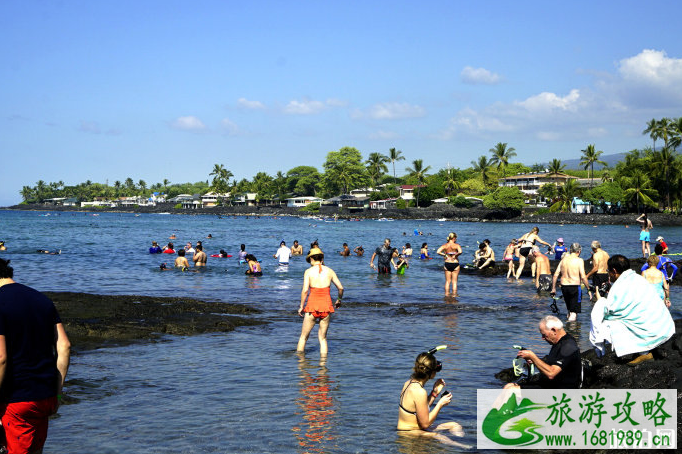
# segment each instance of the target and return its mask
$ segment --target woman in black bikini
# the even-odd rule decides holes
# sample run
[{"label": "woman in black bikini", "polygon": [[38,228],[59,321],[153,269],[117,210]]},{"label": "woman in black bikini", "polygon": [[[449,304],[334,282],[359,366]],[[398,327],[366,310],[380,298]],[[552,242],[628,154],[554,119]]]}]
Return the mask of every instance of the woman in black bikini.
[{"label": "woman in black bikini", "polygon": [[[436,254],[443,256],[445,259],[444,265],[445,279],[445,296],[457,296],[457,284],[459,272],[459,265],[458,258],[462,253],[462,249],[460,245],[456,243],[457,236],[453,231],[448,235],[446,243],[439,247]],[[449,293],[450,289],[452,285],[452,293]]]},{"label": "woman in black bikini", "polygon": [[461,425],[453,421],[444,423],[431,428],[441,408],[451,403],[452,393],[444,393],[431,410],[430,406],[446,385],[442,379],[437,379],[431,391],[428,395],[424,388],[427,381],[434,378],[436,374],[442,367],[433,354],[424,352],[417,356],[410,380],[406,381],[402,389],[399,402],[399,417],[397,428],[400,435],[411,435],[432,437],[448,445],[465,446],[452,440],[448,437],[435,431],[448,430],[451,434],[462,437],[464,433]]},{"label": "woman in black bikini", "polygon": [[531,231],[525,234],[517,240],[519,245],[519,265],[515,277],[518,281],[524,268],[525,263],[528,256],[536,242],[538,242],[550,247],[552,246],[543,240],[538,235],[540,229],[536,226],[531,229]]}]

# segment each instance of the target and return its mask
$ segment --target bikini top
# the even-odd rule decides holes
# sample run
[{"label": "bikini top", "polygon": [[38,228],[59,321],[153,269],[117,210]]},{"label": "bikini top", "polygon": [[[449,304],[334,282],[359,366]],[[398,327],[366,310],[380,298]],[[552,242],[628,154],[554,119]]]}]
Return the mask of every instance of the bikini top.
[{"label": "bikini top", "polygon": [[419,385],[419,382],[410,380],[410,382],[401,393],[399,403],[399,408],[406,412],[407,413],[416,416],[417,412],[408,411],[405,407],[402,406],[402,403],[403,397],[406,391],[410,385],[414,383],[418,383]]}]

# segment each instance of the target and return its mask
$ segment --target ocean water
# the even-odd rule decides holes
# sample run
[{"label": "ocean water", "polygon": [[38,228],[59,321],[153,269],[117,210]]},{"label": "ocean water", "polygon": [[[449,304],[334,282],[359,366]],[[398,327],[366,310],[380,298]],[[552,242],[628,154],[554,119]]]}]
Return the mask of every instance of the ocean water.
[{"label": "ocean water", "polygon": [[[73,355],[65,392],[78,402],[63,406],[51,424],[45,452],[96,453],[231,453],[235,452],[310,453],[428,453],[453,452],[435,441],[399,437],[395,431],[398,395],[418,353],[441,343],[449,347],[437,355],[444,365],[441,376],[456,397],[439,415],[438,421],[457,420],[467,431],[461,442],[476,446],[476,389],[501,387],[493,374],[510,365],[515,353],[512,344],[522,344],[543,354],[550,349],[537,333],[537,321],[549,312],[549,298],[537,296],[529,279],[511,283],[503,277],[460,276],[458,300],[443,299],[442,261],[412,259],[406,275],[379,276],[368,266],[372,251],[388,236],[396,247],[410,241],[416,253],[424,241],[434,253],[450,231],[456,232],[465,251],[461,262],[470,260],[479,240],[489,237],[499,259],[509,239],[529,231],[531,224],[412,221],[321,222],[312,219],[162,215],[51,213],[0,211],[0,237],[9,247],[1,256],[12,260],[16,280],[40,290],[189,297],[249,305],[260,309],[267,325],[240,328],[230,333],[165,338],[160,341],[99,349]],[[316,238],[326,255],[324,263],[335,269],[346,290],[343,307],[334,315],[329,332],[329,358],[320,361],[315,328],[303,358],[294,352],[302,324],[297,312],[305,260],[296,256],[286,270],[278,266],[273,256],[282,238],[290,245],[296,238],[305,248]],[[240,242],[263,263],[263,277],[248,277],[235,258],[210,258],[204,272],[159,271],[159,264],[175,257],[147,254],[152,239],[164,245],[172,233],[176,247],[202,240],[208,255],[224,249],[236,257]],[[590,242],[598,238],[607,252],[639,256],[638,227],[632,226],[539,225],[541,237],[551,243],[558,237],[584,244],[586,260]],[[577,323],[571,330],[584,350],[588,345],[590,303],[585,302]],[[651,235],[663,235],[673,251],[679,248],[681,228],[656,228]],[[365,247],[365,257],[339,257],[342,242]],[[679,318],[682,302],[676,288],[672,288],[673,314]],[[62,255],[37,254],[36,249],[62,250]],[[414,236],[414,229],[422,230],[425,236]]]}]

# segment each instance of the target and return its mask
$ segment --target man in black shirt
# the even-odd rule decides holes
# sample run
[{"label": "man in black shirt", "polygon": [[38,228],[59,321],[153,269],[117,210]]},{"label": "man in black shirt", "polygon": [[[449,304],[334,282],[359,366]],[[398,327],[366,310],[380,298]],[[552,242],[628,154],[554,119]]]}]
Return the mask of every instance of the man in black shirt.
[{"label": "man in black shirt", "polygon": [[[389,238],[386,238],[382,247],[377,247],[371,258],[370,263],[370,267],[377,269],[379,274],[391,274],[391,259],[398,256],[397,250],[391,247]],[[377,265],[375,268],[374,264],[374,260],[378,255]]]},{"label": "man in black shirt", "polygon": [[[565,331],[561,320],[554,316],[546,316],[539,322],[539,330],[543,339],[552,346],[548,355],[541,359],[531,350],[525,349],[518,352],[517,356],[535,365],[540,372],[540,378],[538,382],[529,386],[523,385],[524,388],[538,387],[548,389],[576,389],[580,387],[581,383],[582,368],[580,352],[575,339]],[[506,384],[505,389],[521,387],[515,383]]]},{"label": "man in black shirt", "polygon": [[0,413],[5,430],[8,453],[41,452],[47,435],[48,418],[57,411],[61,392],[69,364],[70,344],[61,320],[52,301],[40,292],[13,281],[13,270],[8,260],[0,259]]}]

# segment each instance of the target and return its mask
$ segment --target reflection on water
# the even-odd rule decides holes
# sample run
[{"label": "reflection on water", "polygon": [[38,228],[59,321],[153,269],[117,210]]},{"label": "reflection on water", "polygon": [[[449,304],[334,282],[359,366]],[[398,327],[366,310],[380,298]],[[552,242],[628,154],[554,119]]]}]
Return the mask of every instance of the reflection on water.
[{"label": "reflection on water", "polygon": [[303,454],[316,453],[325,453],[335,447],[334,422],[336,412],[334,394],[336,384],[329,377],[325,357],[316,364],[306,359],[305,355],[299,353],[299,396],[296,400],[296,404],[300,409],[295,415],[302,415],[302,423],[295,425],[292,429],[295,433]]}]

